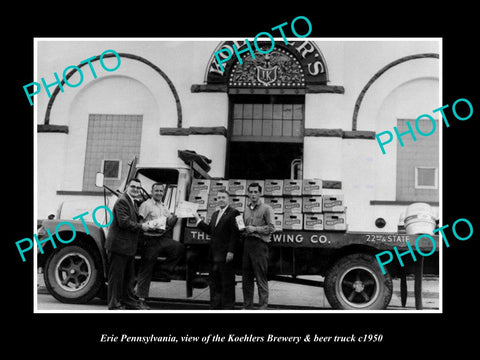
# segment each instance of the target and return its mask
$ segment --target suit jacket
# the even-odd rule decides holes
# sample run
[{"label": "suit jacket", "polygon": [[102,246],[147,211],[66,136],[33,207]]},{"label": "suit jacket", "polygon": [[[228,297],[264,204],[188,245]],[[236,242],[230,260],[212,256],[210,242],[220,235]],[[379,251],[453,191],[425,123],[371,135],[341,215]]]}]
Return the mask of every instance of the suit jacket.
[{"label": "suit jacket", "polygon": [[124,192],[117,200],[113,209],[113,220],[109,228],[105,245],[106,249],[112,252],[125,255],[135,255],[137,249],[139,236],[141,231],[140,217],[136,208],[131,199]]},{"label": "suit jacket", "polygon": [[236,222],[235,217],[241,214],[237,210],[228,206],[221,218],[217,226],[215,226],[216,221],[219,214],[219,209],[213,213],[209,224],[206,224],[203,220],[199,222],[198,227],[200,229],[211,236],[209,256],[210,260],[217,262],[225,262],[227,252],[235,253],[239,239],[239,231]]}]

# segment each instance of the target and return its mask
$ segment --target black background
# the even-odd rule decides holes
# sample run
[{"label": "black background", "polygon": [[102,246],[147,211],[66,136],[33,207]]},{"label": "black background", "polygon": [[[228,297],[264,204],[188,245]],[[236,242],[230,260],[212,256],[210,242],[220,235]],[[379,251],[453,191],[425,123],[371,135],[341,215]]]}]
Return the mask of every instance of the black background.
[{"label": "black background", "polygon": [[[412,4],[396,2],[380,7],[342,2],[336,7],[327,7],[323,2],[302,4],[298,2],[265,4],[263,10],[259,5],[242,2],[214,3],[193,6],[184,4],[178,9],[167,9],[162,3],[141,5],[109,4],[104,10],[91,3],[78,3],[71,6],[37,5],[16,11],[10,22],[2,23],[4,49],[2,57],[3,80],[2,103],[4,108],[2,152],[3,160],[4,221],[2,303],[4,319],[4,341],[14,350],[23,352],[27,343],[34,354],[49,354],[54,358],[72,355],[95,355],[99,351],[136,351],[137,357],[154,356],[178,356],[192,350],[195,357],[205,354],[256,356],[248,351],[253,347],[266,349],[271,357],[273,349],[282,352],[287,348],[321,357],[323,351],[332,350],[341,357],[354,348],[355,354],[378,358],[394,356],[416,357],[423,353],[433,355],[449,349],[461,349],[463,354],[476,344],[477,281],[475,269],[480,229],[478,215],[478,186],[476,182],[478,121],[479,106],[478,93],[474,88],[479,79],[478,72],[476,24],[474,3],[464,5],[458,2],[420,8],[419,2]],[[327,314],[152,314],[147,316],[132,314],[33,314],[33,283],[31,262],[22,263],[15,246],[15,241],[32,235],[35,230],[33,219],[33,111],[25,97],[23,85],[33,82],[33,37],[250,37],[301,15],[308,16],[313,26],[311,37],[443,37],[443,104],[451,104],[459,98],[467,98],[473,104],[474,114],[468,121],[457,121],[447,109],[451,127],[443,129],[443,224],[451,224],[459,218],[468,218],[475,228],[473,237],[464,242],[452,240],[448,249],[444,248],[443,271],[444,314]],[[315,333],[320,335],[383,334],[382,343],[358,344],[254,344],[200,344],[100,344],[99,339],[102,333],[138,335],[206,335],[210,333],[296,336]]]}]

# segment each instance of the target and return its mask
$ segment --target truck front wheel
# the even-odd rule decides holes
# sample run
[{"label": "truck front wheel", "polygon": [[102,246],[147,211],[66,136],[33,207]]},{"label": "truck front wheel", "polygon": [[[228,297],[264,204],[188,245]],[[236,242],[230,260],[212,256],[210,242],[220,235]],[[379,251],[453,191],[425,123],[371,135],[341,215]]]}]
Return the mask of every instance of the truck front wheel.
[{"label": "truck front wheel", "polygon": [[102,265],[99,253],[87,246],[72,245],[63,247],[50,255],[46,263],[44,275],[45,284],[50,294],[60,301],[66,303],[85,303],[89,301],[98,294],[103,282],[103,273],[101,270]]},{"label": "truck front wheel", "polygon": [[336,309],[361,310],[378,310],[385,309],[391,300],[393,286],[391,277],[388,272],[384,275],[381,271],[375,258],[369,254],[357,253],[348,255],[339,259],[328,271],[325,277],[324,288],[325,294],[331,306]]}]

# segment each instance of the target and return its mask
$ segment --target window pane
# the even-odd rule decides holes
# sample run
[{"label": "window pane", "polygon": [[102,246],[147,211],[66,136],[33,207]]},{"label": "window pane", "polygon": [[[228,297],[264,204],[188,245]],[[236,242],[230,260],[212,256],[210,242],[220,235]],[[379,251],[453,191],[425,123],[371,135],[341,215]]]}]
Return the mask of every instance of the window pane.
[{"label": "window pane", "polygon": [[303,105],[301,104],[294,104],[293,107],[293,119],[300,120],[304,119],[303,118]]},{"label": "window pane", "polygon": [[252,120],[243,120],[243,128],[242,135],[252,135]]},{"label": "window pane", "polygon": [[243,107],[243,119],[252,119],[253,104],[244,104]]},{"label": "window pane", "polygon": [[233,115],[233,119],[238,119],[242,118],[243,110],[243,105],[241,104],[234,104]]},{"label": "window pane", "polygon": [[284,120],[288,120],[292,119],[292,104],[283,104],[283,118]]},{"label": "window pane", "polygon": [[285,136],[292,136],[292,121],[285,121],[284,119],[283,124],[282,135]]},{"label": "window pane", "polygon": [[233,125],[233,135],[241,135],[242,133],[242,120],[234,120]]},{"label": "window pane", "polygon": [[263,119],[272,119],[273,113],[273,105],[271,104],[263,104]]},{"label": "window pane", "polygon": [[272,125],[272,120],[263,120],[263,130],[262,135],[265,136],[272,136],[272,129],[273,123]]},{"label": "window pane", "polygon": [[292,136],[296,136],[298,137],[302,136],[302,122],[300,121],[293,121],[293,123]]},{"label": "window pane", "polygon": [[274,104],[273,107],[273,119],[282,119],[282,105],[280,104]]},{"label": "window pane", "polygon": [[105,178],[118,178],[119,176],[119,166],[120,162],[117,160],[105,160],[104,162],[104,166],[103,171]]},{"label": "window pane", "polygon": [[417,169],[418,173],[417,182],[418,182],[417,186],[435,186],[435,172],[436,172],[434,168],[419,168]]},{"label": "window pane", "polygon": [[263,108],[262,104],[254,104],[253,107],[253,119],[262,119],[262,108]]},{"label": "window pane", "polygon": [[272,135],[275,136],[282,136],[282,121],[280,120],[274,120],[273,123],[273,131]]},{"label": "window pane", "polygon": [[253,120],[253,128],[252,135],[255,136],[261,136],[262,134],[262,120]]}]

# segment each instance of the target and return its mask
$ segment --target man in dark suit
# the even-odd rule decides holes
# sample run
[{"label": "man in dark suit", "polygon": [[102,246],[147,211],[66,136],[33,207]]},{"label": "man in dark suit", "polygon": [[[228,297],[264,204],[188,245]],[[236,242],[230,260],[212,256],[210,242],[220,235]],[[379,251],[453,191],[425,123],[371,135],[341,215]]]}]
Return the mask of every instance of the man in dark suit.
[{"label": "man in dark suit", "polygon": [[141,222],[137,207],[134,200],[138,195],[141,188],[140,180],[136,179],[131,179],[127,186],[126,192],[119,197],[114,206],[113,211],[113,219],[108,232],[105,245],[107,251],[109,267],[108,270],[108,282],[107,301],[109,310],[130,309],[145,309],[135,296],[133,290],[135,282],[135,276],[134,259],[137,248],[140,231],[149,231],[151,227]]},{"label": "man in dark suit", "polygon": [[233,263],[234,254],[237,248],[239,237],[239,232],[235,218],[241,214],[235,209],[229,207],[229,195],[227,191],[222,190],[217,193],[217,201],[220,209],[213,213],[209,224],[206,224],[197,213],[194,215],[197,220],[197,227],[206,233],[211,236],[209,255],[211,266],[209,277],[210,295],[210,309],[233,309],[235,302],[235,271]]}]

